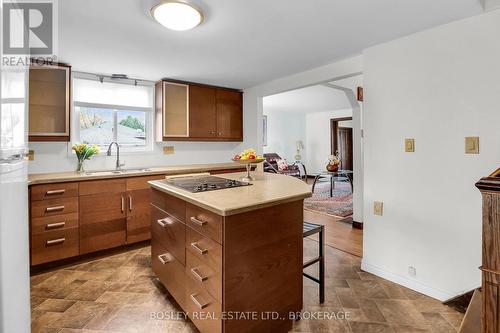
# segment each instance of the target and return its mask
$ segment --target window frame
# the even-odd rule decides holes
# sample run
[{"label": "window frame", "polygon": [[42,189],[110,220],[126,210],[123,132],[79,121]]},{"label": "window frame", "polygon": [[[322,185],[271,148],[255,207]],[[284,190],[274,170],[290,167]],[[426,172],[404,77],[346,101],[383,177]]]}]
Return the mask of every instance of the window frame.
[{"label": "window frame", "polygon": [[[82,102],[78,102],[72,96],[71,111],[72,120],[71,139],[71,144],[68,149],[74,154],[70,147],[75,143],[80,143],[80,115],[76,108],[84,107],[91,108],[111,109],[113,112],[113,128],[115,129],[113,133],[114,138],[118,139],[118,111],[134,111],[145,112],[146,141],[144,146],[124,145],[120,145],[120,153],[129,154],[137,154],[152,153],[154,150],[154,133],[155,129],[154,122],[154,115],[155,111],[154,104],[154,82],[142,81],[136,84],[148,87],[152,90],[151,99],[151,107],[143,107],[120,105]],[[99,81],[97,74],[93,74],[73,72],[71,80],[72,87],[74,87],[74,79]],[[125,80],[106,79],[103,83],[109,82],[127,85],[135,85],[124,82]],[[108,148],[106,146],[100,145],[102,151]]]}]

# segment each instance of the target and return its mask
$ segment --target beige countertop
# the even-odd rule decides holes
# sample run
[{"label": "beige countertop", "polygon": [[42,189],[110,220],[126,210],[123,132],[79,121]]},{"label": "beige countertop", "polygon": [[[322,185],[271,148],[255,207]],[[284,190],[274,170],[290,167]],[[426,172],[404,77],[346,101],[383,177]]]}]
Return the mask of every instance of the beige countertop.
[{"label": "beige countertop", "polygon": [[81,181],[128,177],[154,175],[162,175],[160,174],[171,175],[193,173],[233,169],[242,169],[246,166],[232,162],[230,163],[197,164],[190,165],[170,166],[160,167],[142,168],[145,170],[121,173],[117,174],[111,172],[101,171],[103,172],[93,171],[89,171],[90,174],[85,173],[70,172],[31,174],[28,177],[28,184],[31,185],[57,183],[64,182]]},{"label": "beige countertop", "polygon": [[[163,180],[148,182],[152,187],[166,193],[174,196],[223,216],[227,216],[241,213],[303,199],[311,196],[311,189],[306,183],[296,178],[290,176],[259,172],[252,172],[252,175],[255,179],[252,186],[247,186],[213,191],[198,193],[192,193],[170,185]],[[245,173],[227,173],[229,174],[217,175],[223,178],[239,180]]]}]

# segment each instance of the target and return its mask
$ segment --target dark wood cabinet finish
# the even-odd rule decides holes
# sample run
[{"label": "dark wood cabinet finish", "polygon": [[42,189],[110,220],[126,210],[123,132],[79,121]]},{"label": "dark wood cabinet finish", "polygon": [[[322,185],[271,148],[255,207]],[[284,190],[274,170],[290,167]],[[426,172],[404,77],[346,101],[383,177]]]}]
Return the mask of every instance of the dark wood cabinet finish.
[{"label": "dark wood cabinet finish", "polygon": [[[155,273],[202,333],[235,332],[288,332],[292,325],[291,320],[262,320],[260,315],[269,311],[278,313],[284,318],[289,318],[289,313],[302,310],[302,251],[303,199],[246,213],[223,217],[152,188],[152,222],[153,228],[152,243],[153,269]],[[162,236],[162,227],[156,232],[159,217],[168,216],[158,205],[175,212],[177,216],[185,218],[179,221],[171,218],[170,225],[185,223],[185,233],[179,228],[168,237]],[[258,313],[258,320],[229,318],[222,320],[220,315],[223,311],[227,313]],[[171,237],[185,238],[185,262],[179,259],[180,249]],[[160,253],[164,253],[163,258],[159,260]],[[182,274],[180,264],[184,270]]]},{"label": "dark wood cabinet finish", "polygon": [[216,94],[217,126],[217,137],[225,139],[243,140],[243,101],[241,92],[230,91],[221,89],[218,89]]},{"label": "dark wood cabinet finish", "polygon": [[217,136],[217,125],[216,100],[216,89],[202,86],[190,85],[189,88],[189,138],[213,138]]},{"label": "dark wood cabinet finish", "polygon": [[[243,141],[243,98],[242,92],[238,90],[173,80],[157,82],[155,91],[156,129],[156,141]],[[176,85],[188,88],[188,99],[187,112],[184,104],[176,103],[167,103],[173,99],[167,93],[167,87]],[[185,131],[186,117],[187,116],[189,131]]]},{"label": "dark wood cabinet finish", "polygon": [[500,168],[494,174],[488,177],[482,179],[475,185],[480,189],[483,199],[483,233],[482,256],[482,333],[500,333]]}]

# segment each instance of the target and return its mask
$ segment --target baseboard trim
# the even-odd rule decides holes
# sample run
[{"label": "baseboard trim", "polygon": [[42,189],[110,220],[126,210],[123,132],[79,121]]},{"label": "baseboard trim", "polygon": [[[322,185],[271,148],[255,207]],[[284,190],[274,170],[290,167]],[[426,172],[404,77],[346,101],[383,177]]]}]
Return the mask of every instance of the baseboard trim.
[{"label": "baseboard trim", "polygon": [[363,222],[358,222],[353,220],[352,223],[353,228],[363,230],[364,225]]},{"label": "baseboard trim", "polygon": [[408,288],[443,302],[457,296],[449,292],[437,289],[430,287],[410,278],[393,273],[372,265],[362,260],[361,267],[362,270]]}]

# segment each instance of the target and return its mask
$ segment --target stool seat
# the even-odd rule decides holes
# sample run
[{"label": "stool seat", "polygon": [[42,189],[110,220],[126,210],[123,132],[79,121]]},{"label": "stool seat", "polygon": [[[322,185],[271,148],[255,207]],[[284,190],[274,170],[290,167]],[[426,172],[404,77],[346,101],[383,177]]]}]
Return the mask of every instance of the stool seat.
[{"label": "stool seat", "polygon": [[325,293],[325,269],[324,246],[324,227],[325,226],[304,221],[303,226],[303,238],[308,237],[317,233],[319,234],[319,256],[308,261],[303,264],[303,268],[306,268],[314,264],[319,262],[319,279],[312,276],[304,272],[303,271],[303,275],[307,278],[319,284],[320,290],[320,304],[324,303]]}]

